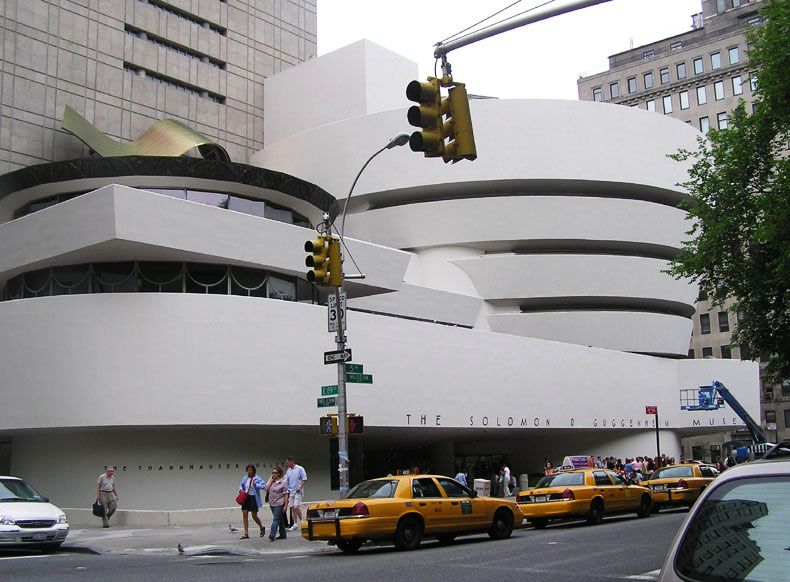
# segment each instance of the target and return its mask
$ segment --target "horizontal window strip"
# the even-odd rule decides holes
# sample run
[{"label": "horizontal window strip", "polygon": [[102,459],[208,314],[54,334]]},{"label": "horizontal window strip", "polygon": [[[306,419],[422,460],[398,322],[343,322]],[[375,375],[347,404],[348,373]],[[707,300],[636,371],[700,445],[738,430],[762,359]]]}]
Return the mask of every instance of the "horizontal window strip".
[{"label": "horizontal window strip", "polygon": [[197,96],[209,99],[221,104],[225,104],[225,97],[216,93],[162,74],[126,61],[124,61],[124,69],[131,73],[174,87],[178,89]]},{"label": "horizontal window strip", "polygon": [[149,4],[169,13],[189,21],[204,28],[208,28],[221,35],[226,36],[227,32],[226,28],[215,23],[209,21],[189,12],[160,0],[139,0],[142,2]]},{"label": "horizontal window strip", "polygon": [[125,31],[129,34],[141,39],[166,48],[207,64],[210,64],[222,70],[226,70],[226,63],[223,61],[201,52],[179,44],[154,34],[132,25],[126,24]]}]

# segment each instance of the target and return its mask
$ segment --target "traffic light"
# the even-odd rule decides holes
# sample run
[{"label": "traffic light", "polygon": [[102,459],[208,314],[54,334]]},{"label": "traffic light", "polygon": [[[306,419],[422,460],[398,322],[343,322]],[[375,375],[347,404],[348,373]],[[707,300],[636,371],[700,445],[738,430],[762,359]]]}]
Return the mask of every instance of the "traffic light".
[{"label": "traffic light", "polygon": [[358,434],[363,434],[364,430],[364,416],[349,415],[347,418],[347,427],[349,435]]},{"label": "traffic light", "polygon": [[455,83],[449,90],[449,112],[451,131],[451,140],[445,147],[443,158],[445,162],[451,161],[455,163],[462,159],[473,160],[477,157],[467,91],[464,83]]},{"label": "traffic light", "polygon": [[318,284],[328,284],[330,280],[329,269],[328,244],[325,236],[319,235],[315,240],[307,241],[304,246],[305,251],[312,254],[306,256],[305,265],[312,268],[306,274],[307,280]]},{"label": "traffic light", "polygon": [[338,432],[338,428],[337,417],[333,416],[325,416],[320,418],[320,422],[319,427],[321,435],[330,436],[336,436]]},{"label": "traffic light", "polygon": [[343,283],[343,276],[341,250],[340,246],[341,242],[339,238],[332,237],[329,241],[328,246],[329,284],[335,287],[341,287]]},{"label": "traffic light", "polygon": [[[454,82],[451,76],[446,76],[441,79],[428,77],[428,82],[424,83],[414,80],[407,85],[407,98],[420,104],[409,108],[407,117],[410,124],[424,129],[412,134],[409,141],[412,151],[422,151],[426,157],[442,157],[445,162],[457,162],[463,159],[475,160],[477,156],[467,90],[463,83]],[[442,98],[441,87],[449,87],[448,97]]]},{"label": "traffic light", "polygon": [[441,82],[438,78],[428,77],[428,83],[422,83],[416,80],[412,81],[407,85],[406,93],[408,100],[420,103],[409,108],[407,118],[410,124],[423,130],[412,133],[409,142],[412,151],[424,152],[425,157],[438,157],[444,154],[444,139],[446,135],[443,117],[449,110],[449,101],[441,98]]}]

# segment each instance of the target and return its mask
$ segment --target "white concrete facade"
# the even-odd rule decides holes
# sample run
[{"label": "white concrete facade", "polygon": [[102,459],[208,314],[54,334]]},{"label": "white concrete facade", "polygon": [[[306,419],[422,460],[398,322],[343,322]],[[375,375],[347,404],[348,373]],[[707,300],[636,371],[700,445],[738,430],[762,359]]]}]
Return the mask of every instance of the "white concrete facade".
[{"label": "white concrete facade", "polygon": [[[680,436],[741,423],[729,410],[692,413],[680,410],[678,391],[721,380],[754,415],[759,403],[757,364],[735,361],[685,360],[696,289],[662,273],[684,236],[684,215],[675,207],[684,170],[664,154],[694,142],[695,133],[678,122],[614,106],[576,102],[491,100],[472,103],[479,160],[447,167],[401,148],[381,154],[358,183],[347,223],[350,249],[367,279],[349,282],[348,336],[355,360],[374,376],[374,385],[350,385],[349,410],[365,415],[366,434],[355,441],[362,475],[428,464],[437,472],[452,473],[458,460],[480,455],[509,460],[517,473],[538,471],[546,457],[559,461],[565,454],[654,455],[655,427],[644,406],[659,406],[662,452],[680,457]],[[333,336],[326,333],[326,307],[307,301],[236,295],[229,292],[99,292],[14,298],[0,302],[0,440],[11,440],[11,471],[41,485],[60,507],[81,507],[90,501],[94,480],[105,464],[117,464],[124,509],[162,512],[230,507],[243,466],[251,461],[266,469],[291,453],[308,469],[308,499],[332,496],[330,445],[317,428],[319,387],[335,383],[335,367],[322,365],[321,353],[334,348]],[[0,284],[38,270],[120,261],[225,265],[291,277],[304,272],[302,245],[313,233],[307,228],[177,199],[108,180],[96,190],[14,220],[14,207],[65,185],[40,185],[0,197]],[[271,130],[276,139],[254,157],[257,164],[318,184],[340,199],[365,158],[405,127],[405,111],[372,80],[373,89],[354,87],[355,105],[344,111],[340,95],[313,103],[304,87],[330,83],[339,67],[347,80],[389,65],[405,77],[417,66],[364,41],[326,57],[272,78],[267,97],[302,86],[299,102],[267,101],[267,119],[287,119],[292,107],[316,106],[317,112],[291,135],[285,125]],[[321,212],[283,194],[228,185],[224,189],[285,204],[313,220]],[[186,179],[160,178],[172,186]],[[206,190],[223,186],[205,179]]]}]

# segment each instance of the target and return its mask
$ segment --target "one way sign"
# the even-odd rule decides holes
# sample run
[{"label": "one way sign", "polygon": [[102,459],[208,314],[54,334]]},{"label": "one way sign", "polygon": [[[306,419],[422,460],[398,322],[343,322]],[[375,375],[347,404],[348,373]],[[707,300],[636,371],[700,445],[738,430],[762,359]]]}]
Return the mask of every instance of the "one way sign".
[{"label": "one way sign", "polygon": [[347,362],[352,360],[352,353],[350,348],[345,348],[347,349],[325,352],[324,353],[324,364],[331,364],[338,363]]}]

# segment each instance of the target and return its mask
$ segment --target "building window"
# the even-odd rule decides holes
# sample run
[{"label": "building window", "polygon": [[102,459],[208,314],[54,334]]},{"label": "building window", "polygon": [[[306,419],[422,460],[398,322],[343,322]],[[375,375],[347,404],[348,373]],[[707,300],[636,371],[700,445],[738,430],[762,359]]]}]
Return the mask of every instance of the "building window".
[{"label": "building window", "polygon": [[728,49],[729,62],[731,65],[738,64],[740,61],[739,55],[739,51],[738,47],[733,47]]},{"label": "building window", "polygon": [[776,421],[776,411],[772,410],[766,410],[765,413],[765,419],[766,423],[775,423]]},{"label": "building window", "polygon": [[602,89],[601,87],[597,87],[592,89],[593,100],[597,102],[602,102],[603,98],[602,95]]},{"label": "building window", "polygon": [[784,381],[781,386],[781,392],[783,397],[790,397],[790,380],[786,381]]},{"label": "building window", "polygon": [[759,25],[762,21],[762,17],[760,16],[755,16],[748,19],[747,22],[748,25],[753,26]]},{"label": "building window", "polygon": [[694,359],[695,355],[694,349],[692,348],[690,348],[688,352],[688,359]]},{"label": "building window", "polygon": [[686,64],[684,63],[680,63],[676,65],[676,71],[678,80],[679,79],[685,79],[686,77]]},{"label": "building window", "polygon": [[724,359],[730,359],[732,358],[731,349],[729,345],[724,345],[720,347],[721,351],[721,358]]},{"label": "building window", "polygon": [[672,108],[672,99],[671,95],[668,95],[663,97],[662,102],[663,100],[663,106],[664,114],[668,114],[672,113],[673,109]]},{"label": "building window", "polygon": [[732,85],[733,95],[742,95],[743,93],[742,80],[741,76],[737,76],[732,78]]},{"label": "building window", "polygon": [[702,357],[705,358],[712,358],[713,353],[712,352],[712,347],[703,347],[702,350]]},{"label": "building window", "polygon": [[704,71],[704,62],[703,60],[700,56],[699,58],[695,58],[693,61],[694,73],[697,75],[702,74]]},{"label": "building window", "polygon": [[720,332],[726,332],[730,330],[729,324],[728,313],[725,311],[718,311],[718,326]]},{"label": "building window", "polygon": [[737,8],[741,6],[741,0],[732,0],[732,6],[733,8]]},{"label": "building window", "polygon": [[727,116],[726,112],[721,112],[717,114],[717,121],[718,129],[727,129],[728,125]]},{"label": "building window", "polygon": [[637,92],[637,84],[635,76],[627,79],[627,82],[628,94]]},{"label": "building window", "polygon": [[750,78],[750,89],[753,93],[757,88],[758,83],[757,74],[755,73],[751,73]]},{"label": "building window", "polygon": [[656,107],[655,100],[649,100],[647,101],[646,102],[646,110],[651,111],[655,112],[656,111]]},{"label": "building window", "polygon": [[716,51],[718,52],[713,53],[710,55],[711,61],[711,67],[715,70],[721,68],[721,57],[720,52]]},{"label": "building window", "polygon": [[710,128],[709,117],[705,116],[700,118],[699,119],[699,128],[701,132],[707,134]]},{"label": "building window", "polygon": [[663,86],[663,84],[667,84],[670,82],[670,78],[669,69],[667,68],[662,68],[664,69],[660,69],[659,73],[660,77],[660,82]]},{"label": "building window", "polygon": [[653,87],[653,74],[652,72],[648,72],[643,75],[644,88],[649,89]]},{"label": "building window", "polygon": [[711,333],[711,329],[710,314],[706,313],[702,313],[700,316],[700,329],[702,334],[707,334]]},{"label": "building window", "polygon": [[740,355],[740,359],[743,360],[751,360],[751,355],[749,350],[748,347],[742,345],[740,346],[739,347]]},{"label": "building window", "polygon": [[714,96],[716,101],[722,100],[725,98],[724,85],[723,81],[718,81],[714,83]]},{"label": "building window", "polygon": [[688,91],[683,91],[679,93],[680,108],[683,110],[687,109],[690,107],[689,102],[689,95]]},{"label": "building window", "polygon": [[716,1],[717,11],[719,13],[723,13],[726,9],[726,7],[725,0],[718,0]]},{"label": "building window", "polygon": [[613,82],[615,83],[610,83],[610,97],[613,99],[619,97],[619,82]]},{"label": "building window", "polygon": [[654,57],[656,52],[652,49],[643,52],[643,59],[649,59]]},{"label": "building window", "polygon": [[790,428],[790,409],[786,409],[785,411],[784,409],[784,418],[785,428]]},{"label": "building window", "polygon": [[698,105],[703,105],[707,103],[706,86],[696,87],[697,101]]},{"label": "building window", "polygon": [[670,51],[673,52],[677,51],[681,49],[683,45],[682,41],[677,41],[670,44]]}]

